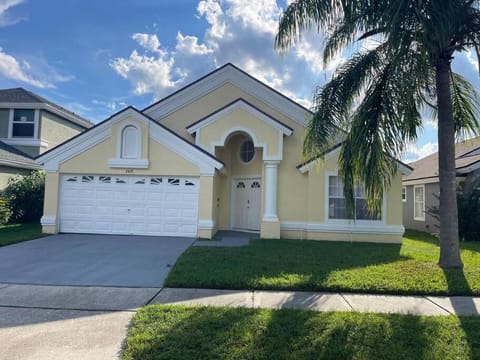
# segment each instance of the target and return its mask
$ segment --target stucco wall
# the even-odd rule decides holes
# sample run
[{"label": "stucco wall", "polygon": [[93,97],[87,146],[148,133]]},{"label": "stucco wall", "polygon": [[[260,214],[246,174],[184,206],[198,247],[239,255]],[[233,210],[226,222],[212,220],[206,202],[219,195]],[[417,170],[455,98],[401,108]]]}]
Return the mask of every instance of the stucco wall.
[{"label": "stucco wall", "polygon": [[77,125],[65,120],[58,116],[45,110],[40,110],[40,119],[39,138],[47,142],[48,144],[48,148],[40,148],[40,153],[50,149],[85,130]]},{"label": "stucco wall", "polygon": [[0,166],[0,191],[4,189],[6,187],[8,183],[8,179],[12,177],[31,174],[30,173],[31,171],[29,170],[16,168],[4,166]]},{"label": "stucco wall", "polygon": [[430,184],[425,184],[425,208],[426,212],[425,217],[425,221],[414,220],[414,186],[410,185],[406,186],[407,190],[407,202],[402,202],[403,206],[403,223],[405,228],[434,233],[438,233],[438,221],[428,213],[428,208],[437,207],[439,206],[438,198],[434,197],[439,195],[439,183],[432,183]]}]

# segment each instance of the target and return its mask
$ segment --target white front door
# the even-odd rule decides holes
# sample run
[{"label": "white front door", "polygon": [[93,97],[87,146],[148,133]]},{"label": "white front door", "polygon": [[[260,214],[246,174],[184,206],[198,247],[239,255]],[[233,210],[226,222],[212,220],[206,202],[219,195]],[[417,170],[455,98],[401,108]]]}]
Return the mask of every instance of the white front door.
[{"label": "white front door", "polygon": [[199,182],[198,178],[174,176],[140,176],[96,175],[63,175],[61,179],[61,186],[59,208],[60,232],[115,234],[155,235],[166,236],[197,236]]},{"label": "white front door", "polygon": [[260,231],[261,215],[260,216],[261,199],[261,178],[249,178],[247,179],[234,179],[232,185],[233,186],[232,193],[232,219],[231,221],[233,229]]}]

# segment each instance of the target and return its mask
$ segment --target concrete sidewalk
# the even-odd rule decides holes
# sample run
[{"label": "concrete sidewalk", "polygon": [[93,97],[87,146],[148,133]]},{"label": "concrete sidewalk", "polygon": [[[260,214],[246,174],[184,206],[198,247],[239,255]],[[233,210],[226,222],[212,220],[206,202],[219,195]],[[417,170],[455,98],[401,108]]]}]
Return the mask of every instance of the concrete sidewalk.
[{"label": "concrete sidewalk", "polygon": [[336,293],[306,292],[274,291],[258,291],[199,289],[164,288],[159,293],[150,303],[219,306],[257,308],[271,308],[276,309],[289,308],[319,311],[348,311],[403,314],[444,316],[449,315],[455,315],[476,316],[480,315],[480,297],[471,297],[455,296],[451,297],[429,296],[406,296]]}]

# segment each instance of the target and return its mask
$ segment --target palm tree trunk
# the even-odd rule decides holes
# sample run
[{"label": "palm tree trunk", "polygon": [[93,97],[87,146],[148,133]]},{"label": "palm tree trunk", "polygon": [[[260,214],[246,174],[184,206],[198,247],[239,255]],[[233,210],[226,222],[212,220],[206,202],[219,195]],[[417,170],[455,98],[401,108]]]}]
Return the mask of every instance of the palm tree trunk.
[{"label": "palm tree trunk", "polygon": [[462,268],[463,264],[460,257],[459,248],[458,221],[458,215],[456,191],[455,148],[455,134],[450,90],[451,58],[440,58],[436,66],[436,85],[438,104],[438,130],[440,201],[439,211],[440,221],[440,253],[439,266],[443,268]]}]

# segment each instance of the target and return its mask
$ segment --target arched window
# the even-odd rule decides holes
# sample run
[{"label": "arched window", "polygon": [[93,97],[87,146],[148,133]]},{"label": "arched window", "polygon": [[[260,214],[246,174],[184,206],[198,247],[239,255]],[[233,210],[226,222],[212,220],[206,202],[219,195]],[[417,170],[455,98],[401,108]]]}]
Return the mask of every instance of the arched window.
[{"label": "arched window", "polygon": [[138,130],[136,127],[129,125],[124,128],[122,132],[121,156],[122,159],[136,159],[140,157],[139,151],[139,147]]}]

